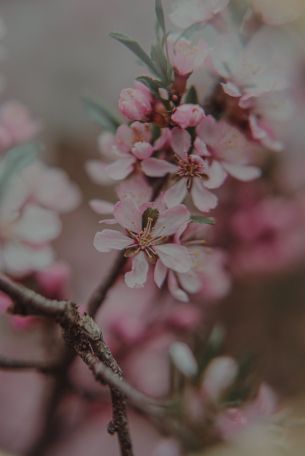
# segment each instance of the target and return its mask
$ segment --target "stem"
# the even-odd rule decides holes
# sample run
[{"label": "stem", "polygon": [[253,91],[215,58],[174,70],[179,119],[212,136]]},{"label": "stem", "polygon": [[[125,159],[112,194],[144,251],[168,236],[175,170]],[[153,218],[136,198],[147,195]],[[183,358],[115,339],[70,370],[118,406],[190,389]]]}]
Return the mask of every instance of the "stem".
[{"label": "stem", "polygon": [[59,368],[59,364],[49,364],[39,361],[19,360],[15,359],[11,359],[4,356],[0,356],[0,370],[18,370],[16,371],[24,370],[34,370],[40,373],[51,375],[53,375],[57,372]]}]

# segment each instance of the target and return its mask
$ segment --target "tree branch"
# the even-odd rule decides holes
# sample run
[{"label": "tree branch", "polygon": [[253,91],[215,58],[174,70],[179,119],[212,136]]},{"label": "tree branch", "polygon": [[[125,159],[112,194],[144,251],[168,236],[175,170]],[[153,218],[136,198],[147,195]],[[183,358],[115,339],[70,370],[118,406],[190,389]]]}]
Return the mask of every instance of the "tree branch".
[{"label": "tree branch", "polygon": [[[107,383],[111,390],[113,409],[113,424],[110,429],[112,433],[117,433],[122,456],[132,456],[133,454],[131,441],[129,432],[126,406],[124,394],[113,383],[113,378],[110,384],[111,374],[116,377],[124,384],[121,371],[104,340],[100,329],[89,315],[85,315],[81,317],[77,310],[77,306],[73,303],[68,301],[55,301],[47,299],[21,285],[17,285],[3,275],[0,275],[0,290],[9,295],[14,301],[14,307],[10,310],[14,313],[25,315],[36,315],[48,317],[54,319],[59,323],[63,330],[64,339],[75,351],[91,369],[104,366],[108,374],[108,378],[104,378],[100,373],[96,378],[102,383]],[[91,353],[97,361],[92,364]]]},{"label": "tree branch", "polygon": [[57,374],[59,368],[59,364],[53,363],[48,364],[40,361],[35,361],[21,360],[11,359],[0,355],[0,370],[18,370],[16,371],[24,370],[34,370],[40,373],[51,375]]}]

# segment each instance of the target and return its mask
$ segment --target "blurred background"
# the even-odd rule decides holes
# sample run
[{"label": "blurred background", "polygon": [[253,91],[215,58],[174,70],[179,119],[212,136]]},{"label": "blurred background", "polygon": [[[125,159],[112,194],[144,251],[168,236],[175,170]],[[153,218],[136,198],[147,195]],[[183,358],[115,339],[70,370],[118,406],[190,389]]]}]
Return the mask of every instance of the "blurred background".
[{"label": "blurred background", "polygon": [[[116,112],[118,96],[122,88],[129,87],[139,71],[135,58],[108,36],[110,32],[119,31],[135,38],[145,47],[149,47],[154,35],[152,21],[154,6],[154,0],[0,0],[0,14],[6,30],[3,40],[4,54],[0,67],[4,78],[3,99],[16,99],[24,103],[43,126],[40,139],[47,144],[46,161],[64,168],[83,190],[83,203],[78,210],[64,217],[65,229],[57,244],[61,258],[74,265],[71,290],[74,299],[81,303],[106,272],[101,256],[93,250],[92,240],[97,228],[98,217],[88,208],[88,200],[93,197],[114,198],[111,189],[98,187],[91,182],[84,171],[84,161],[97,155],[97,135],[99,131],[86,115],[81,102],[82,95],[90,95],[101,100]],[[259,451],[262,456],[282,455],[303,456],[305,452],[305,344],[305,272],[303,260],[273,277],[237,281],[231,295],[222,302],[219,308],[219,319],[226,325],[228,336],[228,351],[238,355],[245,347],[259,358],[261,369],[268,382],[280,391],[291,413],[291,429],[282,432],[288,435],[289,446],[274,450],[274,437],[259,430],[256,436],[251,435],[251,446],[240,441],[240,447],[227,447],[210,452],[214,456],[253,455]],[[39,424],[40,401],[45,392],[34,374],[6,374],[1,374],[0,407],[9,410],[13,401],[18,420],[7,420],[5,414],[0,414],[0,446],[14,454],[19,454],[33,436],[33,423],[26,422],[30,414],[36,415]],[[60,448],[50,455],[99,454],[99,439],[103,423],[93,419],[90,425],[85,424],[85,442],[93,441],[92,454],[75,437],[72,444]],[[144,451],[147,437],[153,442],[156,438],[154,432],[134,416],[133,426],[136,431],[139,451]],[[79,261],[80,250],[91,252]],[[29,393],[26,398],[20,388],[21,384]],[[39,392],[34,403],[30,394]],[[17,349],[22,352],[21,341]],[[20,441],[11,443],[17,436]]]}]

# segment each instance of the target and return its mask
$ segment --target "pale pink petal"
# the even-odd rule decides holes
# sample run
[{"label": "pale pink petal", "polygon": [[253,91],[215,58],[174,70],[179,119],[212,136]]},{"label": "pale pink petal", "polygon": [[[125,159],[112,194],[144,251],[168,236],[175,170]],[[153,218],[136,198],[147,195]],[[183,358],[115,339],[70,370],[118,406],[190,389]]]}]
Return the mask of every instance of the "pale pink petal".
[{"label": "pale pink petal", "polygon": [[189,293],[197,293],[200,289],[202,287],[202,283],[199,277],[199,275],[193,272],[189,272],[189,273],[182,274],[178,274],[179,281],[182,287]]},{"label": "pale pink petal", "polygon": [[142,226],[142,220],[141,213],[139,209],[131,199],[123,201],[119,201],[114,207],[113,214],[116,220],[120,225],[129,230],[137,233],[141,231]]},{"label": "pale pink petal", "polygon": [[217,196],[207,190],[204,186],[201,180],[202,179],[194,179],[192,188],[191,193],[194,205],[201,211],[203,212],[207,212],[213,209],[217,206],[218,199]]},{"label": "pale pink petal", "polygon": [[91,199],[93,200],[89,201],[89,204],[92,210],[98,214],[104,215],[111,214],[112,214],[114,207],[114,205],[113,204],[103,200],[97,199]]},{"label": "pale pink petal", "polygon": [[106,173],[113,179],[116,180],[120,180],[126,178],[133,170],[133,166],[135,162],[135,158],[132,157],[128,158],[130,157],[126,158],[121,158],[110,164],[105,168]]},{"label": "pale pink petal", "polygon": [[190,220],[190,214],[186,206],[182,205],[178,205],[174,207],[166,210],[161,213],[158,218],[153,231],[155,236],[167,236],[175,234],[176,232]]},{"label": "pale pink petal", "polygon": [[223,163],[223,166],[226,171],[233,177],[242,181],[249,181],[257,178],[261,176],[261,170],[257,167],[253,166],[239,165],[228,163]]},{"label": "pale pink petal", "polygon": [[146,281],[149,268],[149,266],[144,253],[141,252],[135,256],[132,261],[132,270],[125,274],[125,282],[128,287],[133,288],[138,288],[143,287]]},{"label": "pale pink petal", "polygon": [[190,255],[186,247],[180,245],[172,244],[161,244],[163,245],[158,245],[154,247],[154,248],[163,264],[167,267],[177,272],[185,273],[191,270],[192,264]]},{"label": "pale pink petal", "polygon": [[120,232],[115,230],[108,229],[104,229],[103,231],[96,233],[93,244],[97,251],[105,253],[113,250],[122,250],[132,244],[132,240]]},{"label": "pale pink petal", "polygon": [[140,174],[132,176],[128,179],[119,184],[116,190],[118,196],[121,201],[125,200],[130,199],[138,206],[139,206],[151,200],[152,192],[152,187],[148,183],[144,176]]},{"label": "pale pink petal", "polygon": [[178,282],[176,278],[174,273],[170,271],[168,281],[168,286],[170,294],[176,299],[182,302],[188,302],[189,298],[186,292],[179,287]]},{"label": "pale pink petal", "polygon": [[136,142],[132,148],[132,152],[139,160],[143,160],[148,158],[152,155],[153,151],[153,149],[152,145],[146,142]]},{"label": "pale pink petal", "polygon": [[[196,153],[200,156],[206,157],[211,155],[211,154],[208,149],[207,146],[203,140],[197,136],[194,142],[194,146]],[[200,128],[200,125],[199,126]]]},{"label": "pale pink petal", "polygon": [[34,244],[41,244],[55,239],[59,236],[61,229],[61,223],[59,217],[55,212],[33,205],[27,205],[25,208],[19,220],[15,223],[14,232],[15,236],[19,239]]},{"label": "pale pink petal", "polygon": [[180,179],[177,183],[172,186],[166,191],[164,195],[164,199],[166,204],[169,208],[176,206],[181,203],[184,199],[187,193],[187,190],[186,179]]},{"label": "pale pink petal", "polygon": [[107,172],[107,168],[108,164],[103,162],[99,160],[91,160],[85,163],[85,168],[89,176],[95,183],[107,185],[108,184],[113,183],[113,181]]},{"label": "pale pink petal", "polygon": [[113,219],[103,219],[99,221],[99,224],[103,224],[112,225],[117,224],[117,221],[116,220],[112,218]]},{"label": "pale pink petal", "polygon": [[171,141],[171,145],[175,153],[181,157],[182,158],[187,158],[187,154],[191,146],[191,137],[189,133],[187,131],[180,128],[175,128],[172,130]]},{"label": "pale pink petal", "polygon": [[226,83],[221,83],[221,85],[225,93],[232,97],[239,97],[243,94],[242,93],[238,87],[233,83],[232,82],[228,82]]},{"label": "pale pink petal", "polygon": [[34,249],[29,246],[22,245],[22,244],[15,243],[13,244],[8,244],[2,251],[2,259],[5,272],[15,277],[17,277],[25,275],[44,268],[48,266],[53,262],[54,258],[53,250],[49,247],[36,248]]},{"label": "pale pink petal", "polygon": [[224,182],[226,178],[227,174],[222,166],[218,161],[214,160],[213,161],[210,166],[208,172],[208,178],[204,183],[205,187],[209,189],[214,189],[220,187]]},{"label": "pale pink petal", "polygon": [[147,176],[154,177],[163,177],[167,174],[170,173],[174,173],[176,172],[178,168],[177,166],[170,163],[165,160],[163,160],[155,158],[149,158],[147,159],[142,161],[142,162],[141,166],[143,171]]},{"label": "pale pink petal", "polygon": [[160,260],[157,260],[154,270],[154,281],[159,288],[161,288],[165,280],[167,273],[167,269]]}]

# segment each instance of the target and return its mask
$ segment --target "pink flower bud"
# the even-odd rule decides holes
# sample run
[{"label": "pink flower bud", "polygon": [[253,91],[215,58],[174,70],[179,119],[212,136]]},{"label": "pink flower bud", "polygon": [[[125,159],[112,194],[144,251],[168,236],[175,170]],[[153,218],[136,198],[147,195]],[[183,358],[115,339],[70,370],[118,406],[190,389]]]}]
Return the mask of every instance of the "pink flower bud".
[{"label": "pink flower bud", "polygon": [[119,100],[119,109],[122,114],[128,119],[132,121],[135,120],[141,121],[142,120],[146,120],[152,110],[152,98],[151,94],[147,88],[143,84],[137,83],[134,88],[122,89]]},{"label": "pink flower bud", "polygon": [[196,127],[205,116],[204,110],[198,105],[190,104],[185,104],[178,107],[174,112],[171,118],[173,122],[182,128]]}]

